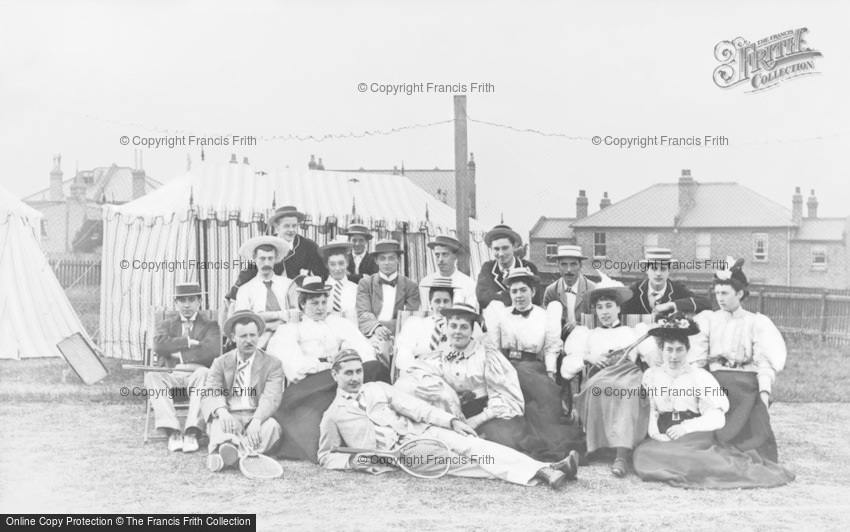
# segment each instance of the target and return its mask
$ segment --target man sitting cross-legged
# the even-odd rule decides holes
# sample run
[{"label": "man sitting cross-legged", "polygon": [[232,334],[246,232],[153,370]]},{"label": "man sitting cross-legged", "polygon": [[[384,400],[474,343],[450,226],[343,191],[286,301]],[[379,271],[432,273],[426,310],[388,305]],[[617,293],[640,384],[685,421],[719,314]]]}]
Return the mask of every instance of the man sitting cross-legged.
[{"label": "man sitting cross-legged", "polygon": [[391,466],[380,465],[362,455],[350,455],[334,451],[338,446],[391,450],[412,440],[421,439],[439,440],[457,455],[447,474],[466,477],[498,479],[523,485],[533,485],[543,482],[559,490],[568,478],[576,478],[575,461],[570,458],[554,464],[540,462],[512,449],[477,437],[475,430],[453,416],[418,399],[398,391],[386,383],[376,382],[363,384],[363,365],[360,357],[354,350],[345,350],[335,357],[332,375],[338,386],[336,397],[322,418],[319,457],[320,464],[327,469],[353,469],[377,474],[391,470]]}]

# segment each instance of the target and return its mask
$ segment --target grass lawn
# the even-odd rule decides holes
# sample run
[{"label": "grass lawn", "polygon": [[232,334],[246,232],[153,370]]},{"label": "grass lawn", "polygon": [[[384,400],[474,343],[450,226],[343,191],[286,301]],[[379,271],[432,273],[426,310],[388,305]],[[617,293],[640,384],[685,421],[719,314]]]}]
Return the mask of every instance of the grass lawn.
[{"label": "grass lawn", "polygon": [[181,512],[257,513],[261,530],[291,528],[364,530],[397,527],[428,529],[532,529],[601,528],[607,530],[660,529],[782,530],[795,529],[845,530],[850,513],[850,413],[844,403],[848,369],[847,354],[838,349],[791,345],[788,368],[779,376],[771,411],[782,463],[798,475],[794,484],[772,490],[688,491],[640,481],[634,475],[620,481],[610,474],[606,463],[594,463],[580,470],[579,480],[560,493],[542,487],[526,488],[495,481],[449,478],[427,481],[410,478],[400,472],[376,477],[355,473],[325,471],[309,463],[284,462],[285,478],[269,482],[251,482],[235,471],[218,474],[206,472],[204,454],[167,453],[164,443],[141,444],[144,401],[137,397],[121,397],[119,388],[141,386],[141,375],[120,370],[121,361],[109,360],[110,376],[102,383],[88,388],[72,379],[62,382],[64,363],[58,360],[0,361],[0,424],[5,430],[0,442],[0,512],[87,512],[158,513]]}]

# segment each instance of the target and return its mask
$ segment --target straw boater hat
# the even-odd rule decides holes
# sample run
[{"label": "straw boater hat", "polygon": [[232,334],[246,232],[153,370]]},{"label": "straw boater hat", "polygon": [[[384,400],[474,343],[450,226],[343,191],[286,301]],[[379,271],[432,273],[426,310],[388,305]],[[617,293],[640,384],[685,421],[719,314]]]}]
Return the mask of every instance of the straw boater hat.
[{"label": "straw boater hat", "polygon": [[437,246],[443,246],[448,248],[452,250],[456,253],[460,250],[460,242],[453,237],[446,235],[438,235],[432,241],[427,243],[427,247],[433,250]]},{"label": "straw boater hat", "polygon": [[509,286],[515,282],[520,281],[524,281],[529,282],[533,287],[540,282],[540,278],[528,267],[518,267],[516,268],[512,268],[504,280],[505,284]]},{"label": "straw boater hat", "polygon": [[297,218],[299,222],[303,222],[306,217],[304,213],[299,212],[296,207],[292,206],[282,206],[275,211],[269,218],[267,222],[269,226],[270,225],[275,225],[280,218],[288,216]]},{"label": "straw boater hat", "polygon": [[682,340],[699,332],[699,326],[692,320],[684,316],[680,311],[665,318],[660,319],[657,323],[658,326],[653,328],[648,331],[648,335],[665,339],[677,339]]},{"label": "straw boater hat", "polygon": [[642,264],[656,263],[669,265],[679,262],[676,260],[672,259],[672,251],[667,248],[648,248],[645,252],[645,257],[639,262]]},{"label": "straw boater hat", "polygon": [[228,336],[235,331],[233,331],[235,322],[241,318],[248,317],[252,319],[256,324],[260,335],[265,331],[265,322],[261,317],[252,311],[246,309],[234,312],[225,322],[223,327],[223,331],[226,336]]},{"label": "straw boater hat", "polygon": [[365,237],[367,241],[368,240],[372,240],[373,236],[369,230],[365,225],[359,224],[352,224],[347,227],[346,233],[348,237],[358,235]]},{"label": "straw boater hat", "polygon": [[429,281],[424,282],[420,285],[424,288],[441,288],[452,289],[457,288],[452,284],[452,280],[450,277],[436,276]]},{"label": "straw boater hat", "polygon": [[326,258],[331,255],[333,251],[340,250],[345,254],[346,254],[351,250],[353,246],[348,240],[341,237],[337,237],[337,238],[330,242],[324,245],[319,248],[321,254]]},{"label": "straw boater hat", "polygon": [[200,296],[204,294],[199,284],[187,282],[188,283],[178,283],[175,287],[173,295],[173,298],[185,297],[194,296]]},{"label": "straw boater hat", "polygon": [[302,278],[296,280],[296,291],[300,293],[311,294],[326,294],[331,291],[331,286],[326,286],[320,277],[316,276],[305,276]]},{"label": "straw boater hat", "polygon": [[580,260],[586,260],[589,258],[582,255],[582,250],[580,246],[572,245],[559,245],[556,253],[553,258],[557,260],[563,258],[572,258]]},{"label": "straw boater hat", "polygon": [[512,230],[509,226],[501,224],[502,225],[497,225],[491,230],[485,234],[484,239],[486,245],[490,247],[493,240],[497,238],[504,238],[506,237],[514,241],[515,245],[520,248],[523,244],[522,239],[519,234]]},{"label": "straw boater hat", "polygon": [[447,319],[454,316],[471,317],[474,322],[480,322],[481,317],[474,307],[466,303],[460,302],[455,302],[451,308],[441,310],[441,315]]},{"label": "straw boater hat", "polygon": [[389,239],[381,240],[377,242],[374,249],[371,254],[376,256],[382,253],[394,252],[398,255],[402,255],[406,253],[401,247],[398,241]]},{"label": "straw boater hat", "polygon": [[630,288],[626,287],[621,282],[613,280],[601,271],[597,271],[602,279],[597,283],[595,288],[584,292],[582,296],[583,301],[587,308],[592,308],[596,300],[604,296],[612,298],[616,301],[618,306],[622,306],[627,300],[631,299],[633,294]]},{"label": "straw boater hat", "polygon": [[253,261],[256,248],[262,245],[270,245],[274,247],[276,251],[275,258],[275,263],[282,261],[289,250],[289,245],[281,238],[273,236],[265,235],[251,238],[244,243],[240,248],[239,253],[244,260]]}]

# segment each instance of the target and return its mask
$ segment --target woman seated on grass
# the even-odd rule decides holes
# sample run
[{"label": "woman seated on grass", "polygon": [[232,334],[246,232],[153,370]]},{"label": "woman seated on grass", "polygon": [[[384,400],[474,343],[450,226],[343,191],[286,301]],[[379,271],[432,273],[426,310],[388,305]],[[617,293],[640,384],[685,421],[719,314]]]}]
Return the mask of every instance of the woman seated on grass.
[{"label": "woman seated on grass", "polygon": [[755,450],[743,452],[718,441],[714,431],[724,427],[729,404],[725,391],[711,374],[704,370],[690,365],[687,356],[690,345],[688,336],[699,333],[699,329],[693,321],[675,315],[659,322],[660,326],[649,332],[657,338],[663,362],[662,366],[651,368],[645,373],[643,381],[651,406],[648,433],[651,438],[640,444],[634,452],[634,470],[643,481],[662,481],[676,487],[722,489],[772,487],[784,485],[794,480],[794,474],[773,462],[762,459]]}]

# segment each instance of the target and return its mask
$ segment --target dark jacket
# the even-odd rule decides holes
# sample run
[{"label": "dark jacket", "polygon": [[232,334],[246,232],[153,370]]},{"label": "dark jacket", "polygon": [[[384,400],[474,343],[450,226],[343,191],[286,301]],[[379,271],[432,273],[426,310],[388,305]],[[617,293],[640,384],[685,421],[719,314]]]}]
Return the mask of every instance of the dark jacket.
[{"label": "dark jacket", "polygon": [[[662,303],[675,302],[678,311],[689,313],[698,313],[704,310],[711,310],[709,299],[694,294],[683,282],[668,280],[666,290],[655,303]],[[648,278],[629,286],[632,291],[632,298],[624,303],[621,309],[622,314],[649,314],[653,311],[648,299],[650,291]]]},{"label": "dark jacket", "polygon": [[[310,273],[321,277],[325,281],[328,276],[328,270],[318,251],[318,245],[312,240],[296,235],[293,246],[282,262],[274,264],[274,273],[278,275],[285,275],[291,280],[301,274],[301,270],[306,270]],[[240,272],[237,280],[226,297],[231,300],[235,300],[238,288],[255,277],[258,271],[254,263]]]},{"label": "dark jacket", "polygon": [[355,271],[355,267],[353,253],[349,252],[348,255],[348,265],[347,269],[348,273],[348,279],[356,285],[364,275],[372,275],[378,272],[378,267],[374,257],[372,254],[367,252],[365,256],[361,262],[357,271]]},{"label": "dark jacket", "polygon": [[200,342],[200,345],[192,348],[188,348],[188,339],[182,336],[182,321],[179,315],[159,323],[155,329],[154,342],[154,351],[158,356],[157,365],[163,367],[174,367],[181,361],[169,355],[177,352],[181,353],[184,364],[197,364],[209,368],[215,358],[221,354],[222,344],[222,336],[218,323],[205,318],[199,313],[196,317],[194,325],[190,333],[191,338]]},{"label": "dark jacket", "polygon": [[[501,300],[507,307],[512,304],[509,292],[504,284],[497,280],[496,275],[499,271],[495,260],[491,260],[483,264],[477,280],[476,294],[481,310],[485,309],[493,300]],[[543,296],[543,291],[539,285],[534,287],[536,291],[533,301],[534,305],[542,306]],[[517,259],[518,266],[530,268],[537,276],[538,271],[537,267],[529,261]],[[508,272],[502,272],[505,277]]]}]

